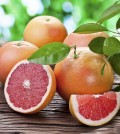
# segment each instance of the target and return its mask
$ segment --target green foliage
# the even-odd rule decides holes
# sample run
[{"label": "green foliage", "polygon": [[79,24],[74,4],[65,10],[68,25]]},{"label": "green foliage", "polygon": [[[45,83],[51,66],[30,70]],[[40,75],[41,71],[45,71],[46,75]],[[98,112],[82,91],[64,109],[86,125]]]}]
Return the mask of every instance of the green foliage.
[{"label": "green foliage", "polygon": [[113,55],[110,60],[110,62],[112,66],[114,71],[119,75],[120,75],[120,53]]},{"label": "green foliage", "polygon": [[[3,33],[4,29],[3,27],[0,27],[2,30],[0,34],[0,38],[2,39],[6,39],[7,41],[12,40],[21,40],[23,36],[23,32],[26,25],[33,17],[40,15],[52,15],[58,18],[63,22],[68,17],[72,17],[74,21],[76,27],[78,27],[78,25],[83,24],[89,21],[94,22],[98,19],[102,11],[112,3],[114,3],[114,0],[89,0],[91,1],[85,0],[41,0],[44,7],[44,11],[41,13],[36,13],[36,14],[32,16],[28,14],[28,8],[24,5],[23,4],[21,0],[7,0],[10,2],[6,5],[0,5],[0,9],[1,7],[4,11],[6,15],[13,15],[15,19],[15,22],[13,26],[9,27],[10,33],[10,38],[7,38],[7,35]],[[114,21],[116,21],[116,17],[104,23],[104,26],[106,26],[109,28],[113,27]],[[63,9],[63,5],[67,2],[71,3],[72,9],[72,10],[67,12]],[[68,26],[71,27],[71,24]],[[89,11],[86,10],[90,9],[89,10]],[[35,6],[34,8],[36,8]]]},{"label": "green foliage", "polygon": [[[113,32],[115,31],[109,30],[108,29],[108,28],[101,26],[101,22],[102,23],[107,20],[119,14],[120,14],[120,3],[119,5],[120,0],[118,1],[113,5],[107,8],[103,13],[101,17],[98,22],[99,23],[89,23],[79,26],[75,31],[76,33],[80,32],[81,33],[94,33],[96,30],[96,32],[103,31],[107,31],[111,32],[118,35],[114,35],[115,37],[114,37],[109,37],[105,39],[101,37],[96,38],[92,40],[89,44],[89,48],[92,49],[90,50],[96,53],[102,54],[102,53],[107,56],[108,56],[108,59],[110,59],[110,62],[113,68],[114,72],[120,75],[120,57],[119,59],[120,55],[120,41],[116,38],[114,38],[116,37],[120,37],[120,35],[119,31]],[[118,29],[120,28],[120,18],[119,18],[115,25],[117,30]],[[104,72],[104,69],[105,65],[104,63],[102,70],[101,68],[101,74],[105,73]]]},{"label": "green foliage", "polygon": [[[116,37],[120,37],[120,34],[118,30],[120,27],[120,17],[118,20],[118,15],[120,15],[120,0],[119,0],[115,3],[113,3],[116,1],[112,0],[106,0],[108,1],[100,0],[83,1],[77,0],[58,0],[60,1],[54,0],[41,0],[44,7],[44,11],[42,13],[38,13],[32,16],[29,15],[26,6],[24,6],[21,0],[13,0],[9,1],[8,5],[4,5],[0,6],[4,9],[5,14],[11,14],[14,16],[15,20],[13,27],[10,27],[11,37],[10,35],[10,40],[18,40],[22,39],[23,32],[25,27],[29,20],[36,16],[41,15],[50,15],[54,16],[58,18],[63,22],[68,17],[72,17],[75,24],[77,28],[74,32],[81,33],[91,33],[103,31],[107,31],[115,34],[113,38],[112,36],[106,39],[102,37],[98,37],[94,39],[90,42],[89,47],[92,51],[98,53],[103,54],[108,57],[112,66],[114,71],[118,74],[120,75],[120,42],[119,40],[115,38]],[[66,46],[65,44],[59,43],[53,43],[45,46],[40,49],[29,58],[29,60],[36,63],[45,64],[54,64],[60,61],[65,58],[68,54],[70,50],[70,47]],[[70,4],[72,9],[70,10],[66,10],[67,7],[64,7],[66,3],[66,2]],[[104,64],[101,70],[101,74],[104,74],[104,69],[106,64]],[[103,13],[101,17],[99,19],[100,13],[107,7],[108,7]],[[76,52],[76,47],[74,47],[74,56],[77,57]],[[0,34],[0,37],[3,38],[5,34]],[[88,21],[92,23],[89,23],[85,24],[85,22],[89,22]],[[112,2],[114,5],[110,6]],[[84,25],[79,26],[77,25],[82,24]],[[89,9],[89,12],[86,11]],[[100,24],[103,23],[103,25]],[[71,27],[71,25],[68,26]],[[93,23],[96,22],[98,23]],[[116,21],[116,26],[115,24]],[[116,31],[113,30],[115,29]]]},{"label": "green foliage", "polygon": [[104,31],[108,31],[106,28],[96,23],[86,23],[88,24],[84,24],[78,27],[74,32],[77,33],[85,33],[83,34],[94,33]]},{"label": "green foliage", "polygon": [[[116,73],[120,75],[120,42],[117,38],[113,37],[103,38],[105,37],[98,37],[94,39],[89,43],[89,47],[91,50],[92,51],[96,53],[103,54],[106,56],[107,56],[107,60],[109,60],[115,72]],[[50,43],[52,44],[48,44],[41,48],[31,56],[28,60],[29,60],[36,63],[45,64],[54,64],[62,60],[69,54],[70,50],[70,47],[66,46],[65,44],[59,43]],[[101,23],[111,18],[120,13],[120,8],[117,8],[120,6],[119,1],[120,3],[120,0],[113,5],[107,8],[103,13],[103,14],[99,20],[98,23],[90,23],[84,24],[78,27],[74,32],[77,33],[86,33],[84,34],[97,32],[104,31],[108,31],[114,33],[116,33],[119,37],[120,35],[120,34],[118,31],[114,32],[115,31],[110,30],[104,26],[101,26]],[[120,20],[119,18],[115,25],[117,29],[118,29],[120,25]],[[76,51],[76,46],[72,47],[71,48],[74,48],[74,57],[72,58],[77,58]],[[103,66],[101,69],[101,74],[104,75],[104,69],[106,64],[105,62]]]},{"label": "green foliage", "polygon": [[25,6],[22,5],[21,0],[17,0],[17,3],[16,0],[12,0],[12,2],[11,0],[7,6],[2,6],[6,14],[10,14],[14,15],[15,21],[14,25],[12,26],[14,27],[10,27],[11,36],[10,40],[18,40],[22,39],[23,33],[23,29],[24,31],[25,26],[29,20],[30,18],[31,17],[27,15],[27,11]]},{"label": "green foliage", "polygon": [[119,92],[120,92],[120,86],[118,86],[114,88],[114,91]]},{"label": "green foliage", "polygon": [[41,48],[31,56],[30,56],[28,60],[32,62],[40,64],[45,64],[43,65],[50,64],[48,65],[53,64],[54,64],[62,60],[68,55],[70,51],[70,47],[66,45],[59,42],[53,42],[55,43],[51,43],[47,44]]},{"label": "green foliage", "polygon": [[110,37],[104,40],[103,51],[104,54],[110,56],[114,56],[112,55],[116,54],[120,52],[120,41],[114,37]]},{"label": "green foliage", "polygon": [[116,24],[116,29],[119,29],[120,27],[120,18],[119,18]]},{"label": "green foliage", "polygon": [[90,50],[94,52],[99,54],[103,54],[103,46],[105,38],[103,37],[98,37],[94,39],[89,43],[89,46]]},{"label": "green foliage", "polygon": [[101,17],[98,21],[98,23],[102,23],[107,20],[111,18],[120,13],[120,4],[115,4],[111,6],[104,11]]}]

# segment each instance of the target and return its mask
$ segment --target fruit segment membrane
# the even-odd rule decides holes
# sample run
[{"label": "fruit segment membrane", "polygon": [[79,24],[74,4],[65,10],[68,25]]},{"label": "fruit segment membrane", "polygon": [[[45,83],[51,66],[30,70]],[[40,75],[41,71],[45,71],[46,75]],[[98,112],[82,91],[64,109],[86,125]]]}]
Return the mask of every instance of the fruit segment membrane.
[{"label": "fruit segment membrane", "polygon": [[[85,95],[79,96],[81,95],[76,96],[76,97],[78,104],[79,107],[78,108],[79,113],[85,118],[88,119],[92,119],[90,120],[96,121],[106,117],[113,111],[117,104],[116,95],[115,93],[110,96],[111,95],[106,93],[103,97],[103,95]],[[94,115],[93,113],[94,111]]]},{"label": "fruit segment membrane", "polygon": [[12,104],[16,107],[21,108],[25,110],[29,109],[36,106],[41,102],[42,98],[45,94],[47,91],[47,87],[49,82],[47,73],[46,72],[43,68],[43,66],[39,64],[29,63],[30,64],[24,63],[26,64],[22,64],[15,69],[10,78],[8,83],[7,92],[9,95],[10,100]]}]

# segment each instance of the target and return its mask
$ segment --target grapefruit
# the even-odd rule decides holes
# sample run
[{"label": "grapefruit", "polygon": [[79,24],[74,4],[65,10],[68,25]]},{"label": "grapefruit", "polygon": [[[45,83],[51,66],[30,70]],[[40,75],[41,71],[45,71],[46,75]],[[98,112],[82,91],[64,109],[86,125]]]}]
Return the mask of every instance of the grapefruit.
[{"label": "grapefruit", "polygon": [[[110,65],[105,56],[98,54],[94,53],[87,47],[80,47],[76,49],[77,57],[78,58],[74,58],[74,50],[71,50],[69,55],[63,60],[55,65],[54,72],[56,77],[57,83],[57,91],[62,98],[68,101],[71,95],[74,94],[98,94],[103,93],[107,91],[111,90],[113,83],[114,78],[113,71]],[[104,69],[104,73],[105,74],[101,75],[101,70],[104,64],[106,64]]]},{"label": "grapefruit", "polygon": [[24,40],[32,43],[39,47],[41,47],[48,43],[55,42],[63,42],[63,41],[67,35],[67,31],[65,27],[60,20],[52,16],[39,16],[34,18],[27,24],[27,26],[25,28],[23,35],[24,36]]},{"label": "grapefruit", "polygon": [[109,36],[104,32],[97,32],[97,33],[83,34],[76,33],[72,33],[67,36],[64,41],[64,43],[70,46],[74,46],[75,45],[79,47],[84,47],[88,46],[88,45],[91,41],[92,40],[95,38],[101,36],[99,37],[103,37],[107,38]]},{"label": "grapefruit", "polygon": [[91,126],[97,126],[102,125],[108,122],[115,116],[119,109],[120,103],[120,101],[119,92],[114,92],[110,91],[112,92],[107,92],[101,95],[102,94],[92,95],[87,95],[89,94],[83,95],[71,95],[69,103],[69,106],[71,114],[79,121],[84,124]]},{"label": "grapefruit", "polygon": [[54,74],[51,68],[47,65],[43,65],[32,63],[26,60],[24,60],[19,62],[12,68],[6,80],[4,90],[5,97],[8,104],[12,109],[20,113],[26,114],[30,114],[38,112],[48,105],[49,103],[52,99],[55,93],[56,89],[56,82]]},{"label": "grapefruit", "polygon": [[23,41],[14,41],[6,43],[0,48],[0,83],[1,81],[4,85],[5,79],[6,81],[7,76],[12,68],[16,63],[20,61],[28,58],[37,50],[38,50],[38,47],[30,43]]}]

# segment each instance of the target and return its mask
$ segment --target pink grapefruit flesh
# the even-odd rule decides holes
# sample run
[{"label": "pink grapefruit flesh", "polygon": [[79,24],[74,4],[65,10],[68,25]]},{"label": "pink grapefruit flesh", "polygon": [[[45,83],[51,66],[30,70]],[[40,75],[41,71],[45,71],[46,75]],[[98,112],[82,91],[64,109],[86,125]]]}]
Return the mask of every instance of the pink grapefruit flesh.
[{"label": "pink grapefruit flesh", "polygon": [[106,123],[112,119],[118,111],[119,110],[120,102],[119,93],[114,92],[110,91],[112,92],[107,92],[102,95],[98,94],[99,95],[71,95],[70,100],[69,107],[70,105],[70,111],[72,115],[78,119],[78,121],[82,122],[84,124],[91,126],[98,126]]},{"label": "pink grapefruit flesh", "polygon": [[[50,67],[46,65],[42,65],[28,62],[27,60],[24,60],[15,65],[8,76],[5,85],[5,97],[7,101],[7,102],[12,109],[18,112],[25,113],[33,113],[37,111],[37,113],[39,108],[41,111],[42,104],[48,99],[50,99],[49,102],[53,96],[55,92],[55,87],[54,85],[54,89],[51,89],[53,82],[55,86],[55,79],[56,78],[52,79],[53,72],[51,76],[50,70],[49,72]],[[53,94],[51,98],[51,95],[49,97],[50,91],[52,92],[51,94]],[[46,105],[42,107],[44,107],[47,105],[45,104]],[[48,105],[48,102],[47,103]]]}]

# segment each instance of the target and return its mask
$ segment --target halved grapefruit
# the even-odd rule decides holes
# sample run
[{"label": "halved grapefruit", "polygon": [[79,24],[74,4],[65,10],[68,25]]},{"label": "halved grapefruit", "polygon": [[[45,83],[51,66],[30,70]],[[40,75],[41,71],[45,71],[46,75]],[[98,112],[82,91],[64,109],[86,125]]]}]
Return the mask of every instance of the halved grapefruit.
[{"label": "halved grapefruit", "polygon": [[95,95],[71,95],[70,99],[69,104],[70,111],[73,116],[74,117],[78,119],[81,123],[91,126],[97,126],[102,125],[110,121],[115,115],[118,112],[120,104],[120,99],[119,94],[118,92],[114,92],[110,91],[111,92],[107,92],[102,95],[101,94]]},{"label": "halved grapefruit", "polygon": [[38,112],[48,105],[48,104],[52,99],[55,93],[56,89],[56,82],[54,74],[51,68],[47,65],[43,65],[32,63],[26,60],[24,60],[17,63],[10,72],[6,80],[4,90],[5,97],[8,104],[12,109],[20,113],[26,114],[30,114]]}]

